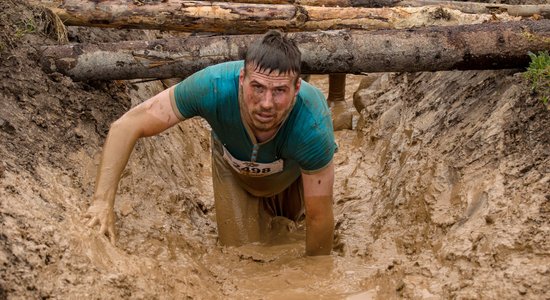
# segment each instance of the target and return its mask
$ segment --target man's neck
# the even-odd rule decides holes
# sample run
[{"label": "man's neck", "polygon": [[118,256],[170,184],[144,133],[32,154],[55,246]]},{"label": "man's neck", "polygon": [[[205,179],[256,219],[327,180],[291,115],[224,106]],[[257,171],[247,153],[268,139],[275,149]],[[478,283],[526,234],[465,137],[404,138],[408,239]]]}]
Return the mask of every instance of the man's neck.
[{"label": "man's neck", "polygon": [[269,131],[254,131],[253,129],[253,133],[258,143],[262,143],[272,138],[277,132],[279,127],[276,128]]}]

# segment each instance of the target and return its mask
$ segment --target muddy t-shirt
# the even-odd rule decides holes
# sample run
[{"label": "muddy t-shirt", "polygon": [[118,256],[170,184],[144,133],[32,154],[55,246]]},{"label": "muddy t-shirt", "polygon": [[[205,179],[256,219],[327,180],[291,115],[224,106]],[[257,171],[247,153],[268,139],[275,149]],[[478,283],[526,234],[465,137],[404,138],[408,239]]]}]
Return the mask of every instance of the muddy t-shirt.
[{"label": "muddy t-shirt", "polygon": [[[205,118],[213,129],[214,137],[219,140],[233,159],[243,162],[255,162],[263,164],[271,164],[282,160],[282,168],[285,172],[293,170],[299,174],[300,169],[307,173],[312,173],[325,167],[331,160],[336,149],[330,112],[323,95],[319,90],[303,80],[294,106],[276,136],[268,141],[255,145],[249,136],[241,117],[239,106],[239,74],[244,65],[244,61],[234,61],[208,67],[194,74],[178,84],[171,96],[175,112],[183,119],[199,116]],[[254,176],[266,170],[256,167],[249,175]]]}]

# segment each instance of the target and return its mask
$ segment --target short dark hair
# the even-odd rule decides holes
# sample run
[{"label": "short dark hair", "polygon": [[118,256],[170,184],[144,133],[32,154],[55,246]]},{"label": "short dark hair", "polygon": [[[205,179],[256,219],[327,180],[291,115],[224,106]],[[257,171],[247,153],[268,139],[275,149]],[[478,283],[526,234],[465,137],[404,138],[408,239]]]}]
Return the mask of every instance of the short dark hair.
[{"label": "short dark hair", "polygon": [[255,66],[256,70],[269,72],[278,71],[281,73],[295,73],[298,77],[301,73],[301,52],[293,41],[285,37],[280,31],[274,30],[269,30],[264,36],[253,43],[249,46],[245,56],[245,66],[251,64]]}]

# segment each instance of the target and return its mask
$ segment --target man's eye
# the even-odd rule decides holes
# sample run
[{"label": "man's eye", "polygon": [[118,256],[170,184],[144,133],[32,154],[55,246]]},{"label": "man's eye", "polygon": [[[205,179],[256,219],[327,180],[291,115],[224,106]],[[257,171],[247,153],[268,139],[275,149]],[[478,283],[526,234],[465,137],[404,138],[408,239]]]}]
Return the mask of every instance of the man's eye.
[{"label": "man's eye", "polygon": [[253,86],[254,92],[257,93],[262,93],[264,90],[264,88],[260,86]]}]

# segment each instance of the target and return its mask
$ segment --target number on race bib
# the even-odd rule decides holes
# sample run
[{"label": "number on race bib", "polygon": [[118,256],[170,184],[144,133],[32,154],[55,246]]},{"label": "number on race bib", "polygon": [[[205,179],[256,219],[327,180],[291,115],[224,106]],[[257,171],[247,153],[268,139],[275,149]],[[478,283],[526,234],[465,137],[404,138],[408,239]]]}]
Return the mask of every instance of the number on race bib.
[{"label": "number on race bib", "polygon": [[233,157],[224,146],[223,150],[224,150],[223,156],[224,158],[234,170],[241,174],[249,176],[255,176],[259,177],[266,176],[278,173],[282,171],[284,167],[284,163],[282,159],[280,159],[271,163],[261,163],[246,161],[241,161]]}]

